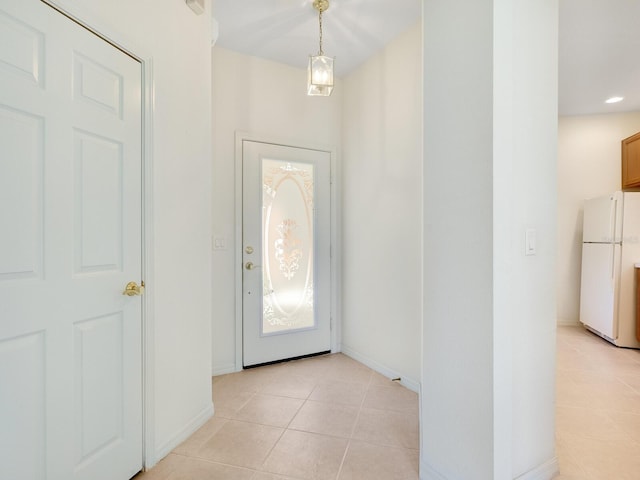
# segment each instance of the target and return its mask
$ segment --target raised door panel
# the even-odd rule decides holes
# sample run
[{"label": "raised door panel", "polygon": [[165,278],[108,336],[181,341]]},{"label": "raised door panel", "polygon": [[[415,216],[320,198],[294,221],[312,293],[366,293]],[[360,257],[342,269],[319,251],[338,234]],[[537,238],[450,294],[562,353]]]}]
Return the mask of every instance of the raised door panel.
[{"label": "raised door panel", "polygon": [[31,26],[21,21],[9,14],[0,10],[0,69],[4,70],[11,76],[17,79],[44,88],[44,33],[38,29]]},{"label": "raised door panel", "polygon": [[124,80],[122,75],[112,70],[108,67],[77,52],[74,53],[74,99],[79,102],[84,102],[97,108],[105,111],[121,119],[123,110],[123,100]]},{"label": "raised door panel", "polygon": [[75,274],[115,271],[122,271],[123,243],[123,147],[122,142],[97,136],[77,129],[74,133],[75,141],[75,246]]},{"label": "raised door panel", "polygon": [[43,118],[0,104],[0,156],[3,160],[0,164],[0,223],[2,230],[0,237],[0,281],[36,278],[42,278],[43,272],[42,260],[43,252],[43,218],[44,122]]},{"label": "raised door panel", "polygon": [[74,345],[75,357],[75,393],[76,463],[79,468],[116,443],[123,441],[125,399],[123,395],[124,372],[123,351],[123,312],[119,312],[78,322],[74,325],[75,337]]},{"label": "raised door panel", "polygon": [[[14,480],[46,479],[46,410],[45,337],[44,332],[34,332],[15,338],[8,338],[0,341],[0,410],[2,417],[2,427],[0,431],[0,472],[3,478]],[[6,435],[10,432],[19,432],[19,434]]]}]

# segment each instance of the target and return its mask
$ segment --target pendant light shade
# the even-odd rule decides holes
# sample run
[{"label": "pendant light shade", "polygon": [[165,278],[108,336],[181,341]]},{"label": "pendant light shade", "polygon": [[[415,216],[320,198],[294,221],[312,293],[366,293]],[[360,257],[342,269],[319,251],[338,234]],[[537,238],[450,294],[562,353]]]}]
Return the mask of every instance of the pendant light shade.
[{"label": "pendant light shade", "polygon": [[307,94],[310,96],[329,96],[333,90],[334,82],[333,67],[334,59],[323,55],[309,56],[308,77],[308,90]]},{"label": "pendant light shade", "polygon": [[329,0],[314,0],[313,6],[319,13],[319,52],[317,56],[310,55],[308,69],[308,87],[307,94],[310,96],[327,96],[331,95],[334,85],[334,75],[333,71],[334,63],[334,58],[325,56],[322,47],[323,36],[322,23],[322,15],[329,7]]}]

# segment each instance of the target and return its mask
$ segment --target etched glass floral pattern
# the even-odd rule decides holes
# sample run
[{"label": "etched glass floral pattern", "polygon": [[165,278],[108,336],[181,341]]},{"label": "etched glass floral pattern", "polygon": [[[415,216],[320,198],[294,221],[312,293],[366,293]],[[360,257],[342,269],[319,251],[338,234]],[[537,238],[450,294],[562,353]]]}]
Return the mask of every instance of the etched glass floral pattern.
[{"label": "etched glass floral pattern", "polygon": [[313,269],[314,247],[314,217],[313,196],[314,166],[310,164],[262,159],[263,198],[262,213],[263,249],[263,311],[262,334],[270,334],[315,327],[314,311]]}]

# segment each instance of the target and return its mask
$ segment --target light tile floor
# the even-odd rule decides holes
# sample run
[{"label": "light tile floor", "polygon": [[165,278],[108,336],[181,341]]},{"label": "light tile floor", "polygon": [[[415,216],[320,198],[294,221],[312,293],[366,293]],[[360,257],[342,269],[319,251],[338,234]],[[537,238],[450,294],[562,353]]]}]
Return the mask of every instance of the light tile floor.
[{"label": "light tile floor", "polygon": [[150,471],[136,476],[135,480],[412,480],[418,480],[419,449],[418,395],[344,355],[334,354],[259,368],[213,378],[214,417]]},{"label": "light tile floor", "polygon": [[555,480],[640,480],[640,351],[615,347],[581,327],[559,327],[557,331],[557,382],[556,405],[556,436],[560,473]]},{"label": "light tile floor", "polygon": [[[212,419],[149,472],[136,476],[137,480],[418,480],[419,436],[417,395],[344,355],[336,354],[250,370],[213,378],[213,395],[216,413]],[[619,349],[580,327],[559,327],[557,333],[557,363],[556,434],[560,473],[554,480],[640,480],[640,350]]]}]

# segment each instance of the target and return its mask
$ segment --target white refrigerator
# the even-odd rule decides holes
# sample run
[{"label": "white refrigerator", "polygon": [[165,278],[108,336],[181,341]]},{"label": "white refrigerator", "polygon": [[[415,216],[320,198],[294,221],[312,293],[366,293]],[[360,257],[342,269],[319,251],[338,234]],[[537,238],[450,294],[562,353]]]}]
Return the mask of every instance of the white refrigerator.
[{"label": "white refrigerator", "polygon": [[636,308],[634,264],[640,263],[640,192],[619,192],[586,200],[584,206],[581,285],[580,300],[580,322],[587,328],[612,343],[621,347],[640,348],[640,344],[636,339],[635,306]]}]

